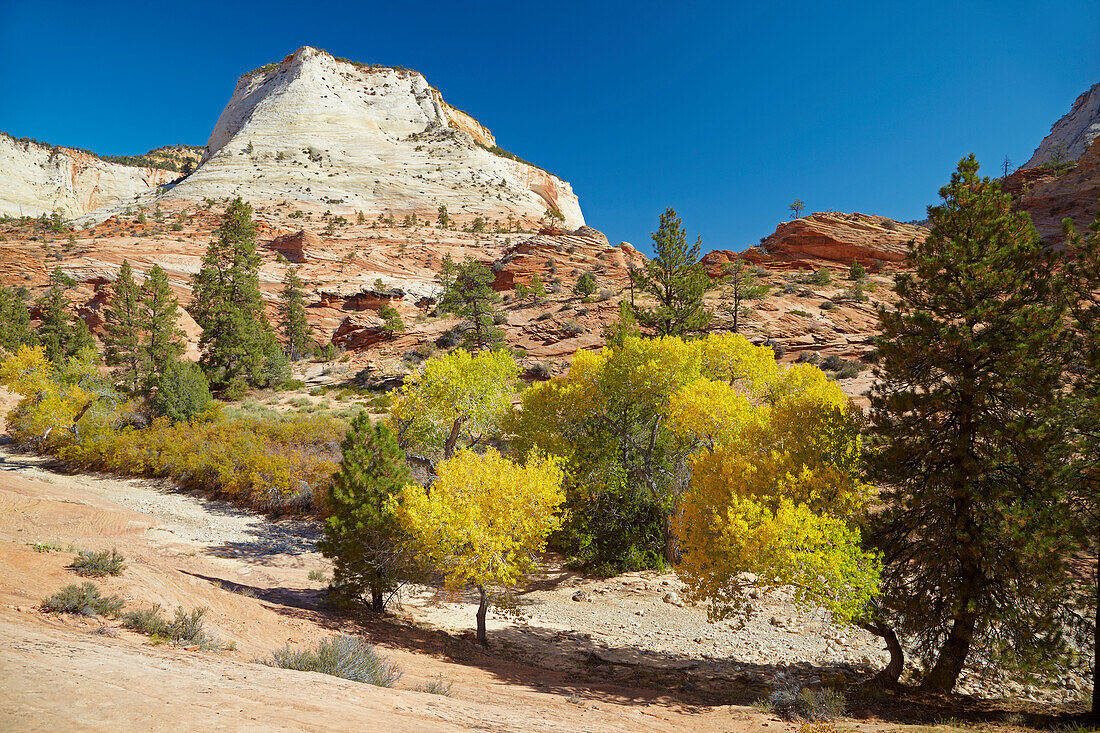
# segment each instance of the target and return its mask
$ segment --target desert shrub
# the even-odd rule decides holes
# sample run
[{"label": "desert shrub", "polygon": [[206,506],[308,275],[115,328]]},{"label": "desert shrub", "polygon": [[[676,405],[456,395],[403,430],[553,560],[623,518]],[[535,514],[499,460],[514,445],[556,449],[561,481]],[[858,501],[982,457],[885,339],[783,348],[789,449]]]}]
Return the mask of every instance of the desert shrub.
[{"label": "desert shrub", "polygon": [[115,595],[107,596],[102,596],[97,585],[89,580],[80,585],[70,584],[48,598],[43,600],[41,605],[44,610],[52,612],[77,614],[87,616],[99,615],[116,616],[124,605],[124,600]]},{"label": "desert shrub", "polygon": [[803,687],[793,677],[783,676],[768,698],[759,706],[787,720],[828,721],[836,719],[844,714],[846,702],[842,693],[832,688],[817,688]]},{"label": "desert shrub", "polygon": [[584,332],[584,329],[581,325],[574,321],[571,320],[561,325],[561,330],[566,337],[570,337],[578,335]]},{"label": "desert shrub", "polygon": [[858,262],[858,260],[854,260],[849,270],[848,277],[849,280],[858,281],[862,280],[866,275],[866,271],[863,265]]},{"label": "desert shrub", "polygon": [[340,635],[323,641],[316,647],[311,649],[293,650],[288,646],[273,653],[272,658],[264,663],[280,668],[316,672],[383,687],[391,687],[402,676],[398,666],[376,652],[371,645],[356,637],[345,635]]},{"label": "desert shrub", "polygon": [[160,604],[155,604],[150,608],[130,611],[122,615],[122,626],[148,635],[163,637],[167,636],[168,623],[161,613],[161,608]]},{"label": "desert shrub", "polygon": [[462,339],[461,329],[453,328],[447,330],[436,339],[435,344],[438,348],[445,349],[453,348],[461,343]]},{"label": "desert shrub", "polygon": [[782,289],[782,293],[787,294],[791,294],[798,293],[799,289],[796,283],[792,282],[788,282],[784,284]]},{"label": "desert shrub", "polygon": [[609,300],[613,297],[614,293],[609,289],[600,289],[598,296],[598,300],[602,302]]},{"label": "desert shrub", "polygon": [[216,650],[222,647],[222,643],[206,632],[203,619],[206,609],[198,607],[187,613],[181,606],[176,609],[174,618],[170,623],[161,614],[160,604],[154,604],[151,608],[130,612],[123,615],[123,626],[149,635],[165,639],[182,646],[197,646],[204,650]]},{"label": "desert shrub", "polygon": [[768,339],[762,344],[772,349],[776,359],[782,358],[786,353],[787,349],[779,342],[773,339]]},{"label": "desert shrub", "polygon": [[820,364],[821,369],[828,371],[836,371],[842,368],[845,363],[844,359],[838,355],[832,354],[823,359]]},{"label": "desert shrub", "polygon": [[544,362],[537,362],[527,368],[526,372],[530,376],[537,379],[548,379],[550,376],[550,366]]},{"label": "desert shrub", "polygon": [[824,301],[819,306],[821,310],[829,311],[836,308],[836,304],[832,301]]},{"label": "desert shrub", "polygon": [[333,416],[296,414],[280,416],[269,411],[262,415],[225,416],[214,410],[207,420],[176,423],[159,417],[143,428],[94,423],[82,417],[79,438],[60,445],[55,454],[77,467],[119,474],[171,478],[186,488],[212,493],[237,502],[269,510],[292,511],[317,508],[328,488],[338,455],[338,445],[346,429],[346,422]]},{"label": "desert shrub", "polygon": [[545,311],[537,316],[535,320],[540,321],[546,320],[552,318],[552,313]]},{"label": "desert shrub", "polygon": [[444,679],[440,673],[437,677],[417,686],[414,690],[422,692],[450,697],[453,695],[453,683]]},{"label": "desert shrub", "polygon": [[825,268],[820,268],[807,278],[806,282],[816,285],[826,285],[832,283],[832,276],[830,271]]},{"label": "desert shrub", "polygon": [[207,379],[201,368],[195,363],[177,360],[169,362],[157,381],[157,389],[150,399],[150,406],[155,415],[165,417],[173,422],[188,421],[201,414],[209,408],[212,398]]},{"label": "desert shrub", "polygon": [[124,557],[115,550],[97,552],[89,551],[81,551],[71,564],[70,568],[79,575],[94,577],[104,577],[108,575],[116,576],[121,574],[125,567]]},{"label": "desert shrub", "polygon": [[504,312],[493,312],[492,320],[495,325],[501,325],[507,322],[507,316]]},{"label": "desert shrub", "polygon": [[820,357],[818,353],[813,351],[801,351],[796,359],[797,364],[807,363],[817,365],[820,361]]}]

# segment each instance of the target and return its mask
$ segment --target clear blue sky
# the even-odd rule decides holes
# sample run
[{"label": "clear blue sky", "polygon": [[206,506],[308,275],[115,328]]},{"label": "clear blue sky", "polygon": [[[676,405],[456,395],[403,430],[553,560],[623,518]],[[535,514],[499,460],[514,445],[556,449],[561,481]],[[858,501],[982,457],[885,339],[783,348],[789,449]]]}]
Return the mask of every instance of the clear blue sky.
[{"label": "clear blue sky", "polygon": [[808,211],[835,209],[917,220],[962,156],[974,151],[992,175],[1006,155],[1020,165],[1079,94],[1100,79],[1100,2],[1093,0],[954,2],[557,2],[262,2],[61,2],[0,0],[0,131],[111,154],[136,153],[170,143],[204,144],[239,75],[309,44],[351,59],[417,68],[455,105],[472,113],[496,133],[500,145],[572,182],[589,224],[647,250],[659,211],[674,205],[692,238],[701,233],[705,249],[742,249],[775,229],[793,198],[805,199]]}]

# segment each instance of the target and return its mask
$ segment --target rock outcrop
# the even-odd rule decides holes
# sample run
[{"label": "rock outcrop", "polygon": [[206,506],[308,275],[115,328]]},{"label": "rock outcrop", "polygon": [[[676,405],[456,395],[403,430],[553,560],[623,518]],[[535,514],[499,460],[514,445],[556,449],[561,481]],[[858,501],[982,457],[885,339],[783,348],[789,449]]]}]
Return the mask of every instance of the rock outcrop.
[{"label": "rock outcrop", "polygon": [[719,250],[708,253],[702,260],[712,278],[721,275],[727,262],[737,258],[782,269],[796,269],[823,266],[849,266],[856,260],[869,269],[904,263],[910,240],[922,241],[928,234],[927,228],[899,222],[885,217],[855,213],[822,212],[779,224],[775,232],[757,246],[740,253]]},{"label": "rock outcrop", "polygon": [[178,173],[165,169],[124,165],[109,162],[88,152],[64,147],[46,145],[26,139],[20,140],[0,132],[0,215],[21,216],[36,216],[57,211],[67,218],[77,217],[106,206],[122,204],[161,185],[167,184],[178,177]]},{"label": "rock outcrop", "polygon": [[529,285],[536,274],[547,288],[557,280],[572,283],[583,273],[591,272],[596,279],[598,288],[614,285],[617,289],[627,283],[629,267],[641,267],[646,258],[628,245],[616,247],[610,245],[608,239],[602,232],[586,226],[568,234],[540,234],[523,240],[506,247],[501,258],[494,263],[493,268],[496,273],[494,288],[499,291],[512,290],[518,284]]},{"label": "rock outcrop", "polygon": [[1100,83],[1097,83],[1077,98],[1068,113],[1061,118],[1053,125],[1050,133],[1042,141],[1030,159],[1022,168],[1034,168],[1044,164],[1078,160],[1082,157],[1092,144],[1100,135]]},{"label": "rock outcrop", "polygon": [[1020,169],[1009,176],[1004,183],[1004,189],[1013,195],[1019,207],[1028,211],[1034,225],[1046,244],[1057,247],[1063,244],[1062,220],[1069,217],[1080,231],[1086,229],[1100,213],[1100,136],[1093,139],[1088,149],[1069,169],[1059,173],[1057,169],[1040,167]]},{"label": "rock outcrop", "polygon": [[210,136],[200,168],[166,195],[167,200],[193,201],[239,195],[253,202],[278,200],[312,203],[338,212],[401,217],[415,214],[421,219],[434,218],[440,205],[460,224],[470,224],[476,217],[503,222],[511,216],[528,226],[538,221],[547,209],[557,209],[571,229],[585,224],[578,200],[567,182],[498,148],[491,133],[467,114],[449,106],[421,74],[408,69],[358,64],[338,59],[319,49],[303,47],[277,64],[271,64],[242,76]]}]

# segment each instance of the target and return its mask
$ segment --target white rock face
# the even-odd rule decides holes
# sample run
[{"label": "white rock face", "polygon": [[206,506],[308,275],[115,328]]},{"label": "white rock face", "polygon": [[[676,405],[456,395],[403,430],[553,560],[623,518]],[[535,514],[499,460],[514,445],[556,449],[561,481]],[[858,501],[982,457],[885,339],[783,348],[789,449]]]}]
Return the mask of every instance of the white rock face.
[{"label": "white rock face", "polygon": [[58,211],[68,218],[77,217],[103,207],[118,204],[173,180],[180,174],[164,169],[125,166],[108,162],[82,151],[67,148],[47,146],[28,141],[20,141],[0,132],[0,214],[16,216],[35,216]]},{"label": "white rock face", "polygon": [[1070,111],[1054,124],[1050,133],[1041,143],[1031,158],[1023,167],[1028,169],[1059,158],[1068,161],[1077,160],[1100,134],[1100,83],[1097,83],[1077,98]]},{"label": "white rock face", "polygon": [[239,195],[248,200],[283,200],[313,202],[331,207],[332,212],[361,211],[369,215],[389,213],[399,219],[408,213],[434,218],[439,205],[447,206],[449,214],[467,221],[478,215],[504,221],[509,213],[533,223],[551,206],[564,214],[566,227],[575,228],[585,224],[579,203],[569,184],[539,168],[491,153],[482,147],[496,145],[492,134],[468,115],[449,106],[418,72],[339,61],[324,51],[305,46],[282,61],[242,76],[211,134],[200,168],[165,197],[191,201]]}]

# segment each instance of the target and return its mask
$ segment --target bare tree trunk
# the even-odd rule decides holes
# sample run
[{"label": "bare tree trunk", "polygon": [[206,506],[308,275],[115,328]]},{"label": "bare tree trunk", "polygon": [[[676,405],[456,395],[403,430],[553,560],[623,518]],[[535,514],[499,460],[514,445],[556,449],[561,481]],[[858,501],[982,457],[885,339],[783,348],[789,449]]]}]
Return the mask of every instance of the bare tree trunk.
[{"label": "bare tree trunk", "polygon": [[477,642],[487,648],[486,622],[487,604],[487,594],[485,586],[477,586],[480,593],[480,601],[476,616],[477,626],[476,637]]},{"label": "bare tree trunk", "polygon": [[1096,576],[1096,595],[1094,599],[1096,605],[1094,611],[1094,635],[1093,686],[1091,711],[1095,717],[1100,715],[1100,537],[1097,541],[1098,550]]},{"label": "bare tree trunk", "polygon": [[921,688],[933,692],[950,693],[953,689],[965,663],[977,623],[977,615],[969,611],[964,611],[957,614],[953,620],[951,630],[942,648],[935,664],[922,681]]}]

